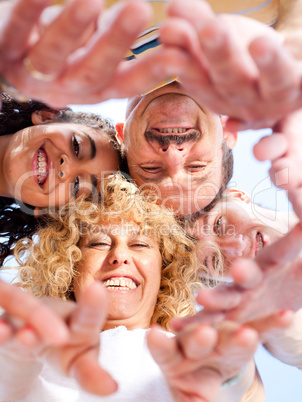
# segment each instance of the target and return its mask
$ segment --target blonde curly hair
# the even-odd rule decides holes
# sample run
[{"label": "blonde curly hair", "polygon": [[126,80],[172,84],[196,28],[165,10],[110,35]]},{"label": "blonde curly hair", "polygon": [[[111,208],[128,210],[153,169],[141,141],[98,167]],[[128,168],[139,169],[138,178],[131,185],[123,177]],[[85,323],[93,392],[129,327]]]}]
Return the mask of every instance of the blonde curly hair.
[{"label": "blonde curly hair", "polygon": [[101,225],[130,222],[139,226],[141,232],[157,241],[162,259],[162,270],[161,281],[156,306],[150,323],[157,323],[168,330],[168,322],[174,317],[191,315],[195,313],[195,298],[194,294],[201,286],[198,276],[197,261],[194,242],[177,223],[171,211],[158,205],[155,196],[144,192],[140,192],[136,186],[125,179],[118,173],[103,181],[101,194],[97,201],[81,197],[60,209],[59,213],[49,218],[48,224],[37,232],[37,236],[33,240],[27,239],[18,242],[15,249],[15,256],[20,266],[18,273],[20,287],[27,289],[37,296],[47,295],[63,299],[71,299],[73,295],[73,280],[77,274],[77,265],[81,259],[81,241],[86,235],[94,232]]}]

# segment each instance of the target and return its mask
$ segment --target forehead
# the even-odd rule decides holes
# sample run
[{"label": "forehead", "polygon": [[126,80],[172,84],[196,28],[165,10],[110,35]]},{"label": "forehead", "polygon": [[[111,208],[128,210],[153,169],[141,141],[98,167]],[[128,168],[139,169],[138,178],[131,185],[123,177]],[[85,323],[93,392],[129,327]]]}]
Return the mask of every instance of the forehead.
[{"label": "forehead", "polygon": [[[88,135],[92,137],[97,141],[98,139],[102,139],[108,135],[101,129],[97,127],[92,127],[82,124],[72,123],[56,122],[48,123],[37,125],[30,126],[28,129],[36,133],[36,135],[46,134],[54,132],[57,134],[62,134],[62,136],[68,136],[74,133],[80,133]],[[24,129],[20,131],[25,131]]]},{"label": "forehead", "polygon": [[156,234],[149,225],[146,224],[142,226],[134,222],[125,222],[117,221],[114,223],[108,223],[103,220],[97,225],[92,225],[85,234],[89,236],[90,235],[94,236],[96,235],[113,237],[130,238],[134,238],[144,236],[142,237],[147,237],[152,240]]},{"label": "forehead", "polygon": [[98,228],[101,234],[118,237],[134,237],[139,236],[141,232],[141,228],[136,223],[132,222],[125,222],[123,223],[119,222],[121,223],[100,224]]}]

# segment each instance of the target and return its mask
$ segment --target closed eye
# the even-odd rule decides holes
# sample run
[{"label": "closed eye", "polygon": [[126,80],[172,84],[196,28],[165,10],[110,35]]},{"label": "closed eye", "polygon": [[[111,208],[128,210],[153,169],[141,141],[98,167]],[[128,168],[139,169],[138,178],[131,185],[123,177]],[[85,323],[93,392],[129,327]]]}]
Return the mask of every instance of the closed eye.
[{"label": "closed eye", "polygon": [[132,242],[131,247],[138,248],[149,248],[149,245],[147,243],[135,242],[137,243],[133,243]]},{"label": "closed eye", "polygon": [[187,171],[194,173],[194,172],[198,172],[204,169],[205,169],[206,166],[204,165],[200,165],[201,164],[197,165],[192,165],[186,166]]},{"label": "closed eye", "polygon": [[145,167],[141,166],[141,169],[146,172],[152,173],[156,173],[160,172],[161,168],[162,167]]},{"label": "closed eye", "polygon": [[110,244],[105,242],[91,242],[93,243],[89,243],[88,247],[92,248],[103,247],[110,247]]}]

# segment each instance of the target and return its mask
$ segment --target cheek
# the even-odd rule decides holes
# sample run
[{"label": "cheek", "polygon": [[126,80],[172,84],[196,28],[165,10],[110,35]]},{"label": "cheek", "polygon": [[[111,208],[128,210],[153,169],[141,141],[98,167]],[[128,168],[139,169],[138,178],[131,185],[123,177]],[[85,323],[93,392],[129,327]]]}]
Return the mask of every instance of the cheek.
[{"label": "cheek", "polygon": [[97,255],[93,254],[93,255],[88,256],[83,253],[82,255],[82,259],[83,263],[78,264],[76,268],[77,275],[75,278],[74,286],[75,290],[79,291],[90,284],[95,281],[95,278],[99,270],[100,264],[100,260]]},{"label": "cheek", "polygon": [[56,185],[53,190],[49,193],[48,198],[48,206],[50,207],[55,206],[64,205],[70,201],[73,196],[72,193],[73,188],[73,184],[69,183],[61,183],[57,185]]},{"label": "cheek", "polygon": [[156,295],[157,297],[157,293],[158,293],[161,281],[162,265],[162,259],[159,253],[156,257],[156,259],[154,255],[150,263],[150,268],[151,266],[152,272],[151,270],[153,277],[153,282],[157,290]]},{"label": "cheek", "polygon": [[95,174],[98,175],[101,173],[102,175],[106,175],[116,171],[119,167],[119,160],[118,153],[114,148],[112,144],[110,144],[105,148],[103,147],[102,153],[98,157],[95,165],[94,166]]}]

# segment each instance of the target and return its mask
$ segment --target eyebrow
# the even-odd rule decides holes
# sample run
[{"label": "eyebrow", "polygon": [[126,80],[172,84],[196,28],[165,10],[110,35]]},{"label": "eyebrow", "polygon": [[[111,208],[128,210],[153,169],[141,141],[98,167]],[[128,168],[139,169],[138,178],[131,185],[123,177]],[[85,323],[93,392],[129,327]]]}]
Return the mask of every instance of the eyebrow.
[{"label": "eyebrow", "polygon": [[90,159],[94,159],[96,156],[96,147],[95,142],[91,136],[89,134],[85,133],[88,138],[90,142],[91,150],[90,155]]},{"label": "eyebrow", "polygon": [[95,192],[97,191],[97,189],[99,182],[98,177],[92,174],[91,173],[90,177],[92,185],[92,195],[96,193]]}]

